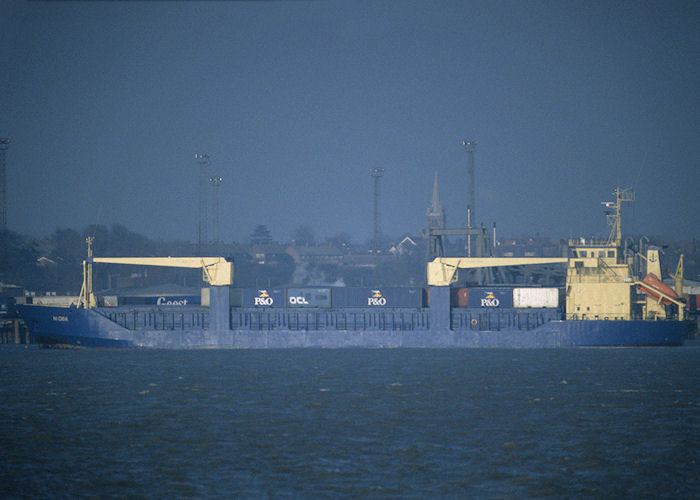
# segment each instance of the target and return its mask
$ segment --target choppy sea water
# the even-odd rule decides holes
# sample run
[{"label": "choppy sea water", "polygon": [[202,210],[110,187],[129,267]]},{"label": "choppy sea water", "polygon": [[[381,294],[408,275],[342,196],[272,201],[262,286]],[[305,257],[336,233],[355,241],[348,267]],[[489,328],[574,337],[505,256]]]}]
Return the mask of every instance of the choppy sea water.
[{"label": "choppy sea water", "polygon": [[7,346],[0,348],[0,496],[12,498],[328,498],[345,497],[400,498],[691,498],[700,496],[700,348],[547,349],[517,350],[354,349],[141,351],[75,350],[65,351]]}]

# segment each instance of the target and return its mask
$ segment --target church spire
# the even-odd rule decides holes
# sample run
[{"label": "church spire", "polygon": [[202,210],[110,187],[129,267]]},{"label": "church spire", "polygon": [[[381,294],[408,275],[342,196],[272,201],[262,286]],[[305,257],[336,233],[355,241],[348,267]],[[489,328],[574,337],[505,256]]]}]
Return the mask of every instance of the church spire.
[{"label": "church spire", "polygon": [[426,213],[426,227],[429,232],[430,228],[445,228],[445,214],[442,205],[440,204],[438,186],[438,176],[437,171],[435,173],[433,191],[431,203]]}]

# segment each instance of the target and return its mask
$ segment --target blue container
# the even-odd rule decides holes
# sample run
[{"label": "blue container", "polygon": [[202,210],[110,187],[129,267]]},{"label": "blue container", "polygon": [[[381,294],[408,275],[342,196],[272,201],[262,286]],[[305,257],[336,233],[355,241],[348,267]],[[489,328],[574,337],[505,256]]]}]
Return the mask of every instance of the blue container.
[{"label": "blue container", "polygon": [[467,304],[469,308],[513,308],[513,288],[507,287],[473,287],[468,290]]},{"label": "blue container", "polygon": [[152,298],[153,302],[152,303],[158,306],[176,306],[197,305],[201,305],[201,295],[196,296],[160,296]]},{"label": "blue container", "polygon": [[285,307],[285,290],[280,288],[242,288],[241,307]]},{"label": "blue container", "polygon": [[191,305],[201,305],[201,296],[162,295],[160,296],[123,296],[117,297],[117,303],[119,306],[130,305],[164,306],[165,307],[179,307]]},{"label": "blue container", "polygon": [[341,287],[332,289],[332,301],[333,307],[396,307],[419,308],[423,306],[423,292],[422,288],[401,287],[377,287],[373,288],[353,287]]},{"label": "blue container", "polygon": [[331,308],[331,288],[289,288],[287,291],[287,299],[286,301],[287,307],[320,307]]}]

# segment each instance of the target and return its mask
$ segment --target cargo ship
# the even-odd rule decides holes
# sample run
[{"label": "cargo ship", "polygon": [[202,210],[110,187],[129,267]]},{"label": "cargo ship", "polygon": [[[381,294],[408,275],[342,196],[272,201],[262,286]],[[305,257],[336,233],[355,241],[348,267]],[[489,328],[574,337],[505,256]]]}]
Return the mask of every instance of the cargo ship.
[{"label": "cargo ship", "polygon": [[[616,202],[607,202],[611,234],[607,240],[578,239],[569,241],[568,256],[550,258],[518,257],[439,257],[427,263],[427,287],[387,287],[357,288],[347,287],[239,288],[233,287],[233,263],[221,257],[157,258],[94,257],[88,237],[88,257],[83,263],[83,284],[78,303],[69,307],[22,305],[17,307],[36,343],[47,346],[149,348],[293,348],[390,347],[438,348],[619,346],[682,345],[691,332],[692,323],[685,320],[685,303],[681,296],[682,270],[676,273],[676,290],[662,283],[658,247],[649,246],[641,257],[645,268],[644,276],[635,275],[632,255],[622,247],[621,204],[634,198],[629,190],[615,189]],[[101,263],[201,268],[207,287],[202,289],[201,301],[162,300],[152,304],[118,304],[108,307],[92,293],[92,266]],[[504,266],[524,266],[540,264],[558,264],[566,267],[566,286],[553,288],[490,286],[456,288],[460,270]]]}]

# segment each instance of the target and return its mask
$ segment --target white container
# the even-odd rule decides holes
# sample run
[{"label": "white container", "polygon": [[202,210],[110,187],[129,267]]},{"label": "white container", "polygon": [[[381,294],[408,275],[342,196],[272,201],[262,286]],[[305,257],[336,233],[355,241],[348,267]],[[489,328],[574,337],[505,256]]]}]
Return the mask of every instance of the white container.
[{"label": "white container", "polygon": [[102,297],[102,302],[104,307],[117,307],[118,305],[118,297],[116,296],[106,296]]},{"label": "white container", "polygon": [[559,303],[559,292],[557,288],[513,288],[513,302],[515,308],[557,308]]},{"label": "white container", "polygon": [[33,300],[33,304],[37,305],[56,306],[64,306],[77,305],[79,298],[78,296],[69,296],[47,295],[42,296],[34,296]]}]

